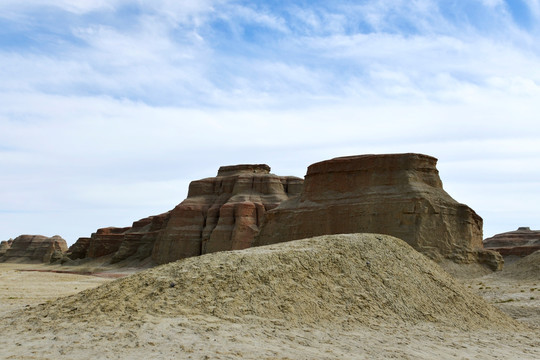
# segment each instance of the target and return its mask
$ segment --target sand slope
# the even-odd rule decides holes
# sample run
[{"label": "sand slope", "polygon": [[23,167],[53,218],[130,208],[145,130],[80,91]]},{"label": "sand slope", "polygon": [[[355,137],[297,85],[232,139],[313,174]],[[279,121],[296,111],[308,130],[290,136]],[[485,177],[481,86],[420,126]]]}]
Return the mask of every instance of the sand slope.
[{"label": "sand slope", "polygon": [[128,319],[148,314],[163,316],[198,314],[211,315],[233,321],[275,320],[293,323],[357,323],[368,324],[373,321],[416,323],[430,321],[463,328],[480,327],[509,327],[518,326],[512,320],[463,287],[431,261],[400,240],[389,236],[356,234],[326,236],[242,251],[217,253],[183,260],[137,274],[32,310],[36,317],[89,319],[109,318]]},{"label": "sand slope", "polygon": [[67,297],[9,314],[0,320],[0,331],[11,334],[0,338],[0,354],[12,359],[78,358],[129,359],[133,358],[300,359],[342,359],[405,358],[418,359],[475,358],[479,359],[506,358],[534,359],[540,357],[538,333],[513,320],[457,282],[435,264],[400,240],[384,235],[355,234],[326,236],[234,252],[217,253],[183,260],[158,267]]},{"label": "sand slope", "polygon": [[505,267],[503,272],[506,277],[517,279],[521,279],[540,280],[540,250],[539,250],[506,266]]}]

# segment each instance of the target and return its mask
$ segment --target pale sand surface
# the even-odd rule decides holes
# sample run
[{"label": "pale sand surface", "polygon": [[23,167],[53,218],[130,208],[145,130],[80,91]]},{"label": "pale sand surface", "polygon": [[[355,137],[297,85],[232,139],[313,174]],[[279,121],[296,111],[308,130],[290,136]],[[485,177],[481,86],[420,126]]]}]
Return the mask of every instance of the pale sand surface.
[{"label": "pale sand surface", "polygon": [[[0,263],[0,315],[4,314],[13,310],[53,300],[59,297],[75,294],[83,290],[95,287],[105,282],[111,281],[111,279],[100,277],[70,274],[61,274],[41,271],[54,269],[54,267],[41,264],[32,264]],[[39,272],[29,270],[40,270]]]},{"label": "pale sand surface", "polygon": [[[540,274],[533,273],[526,276],[515,276],[516,272],[485,274],[471,272],[471,276],[460,276],[463,287],[481,295],[489,302],[528,326],[507,327],[497,314],[486,313],[495,318],[493,328],[451,325],[452,319],[444,323],[420,321],[414,323],[394,321],[392,317],[384,319],[384,309],[370,309],[370,320],[366,323],[334,321],[331,315],[325,323],[295,319],[226,316],[217,312],[220,318],[203,311],[175,310],[169,296],[155,295],[155,302],[163,307],[161,314],[158,306],[132,311],[117,305],[128,300],[122,296],[136,297],[125,287],[133,287],[136,294],[140,282],[155,290],[172,281],[170,275],[183,269],[174,265],[132,279],[128,278],[114,281],[106,278],[68,274],[20,271],[51,268],[43,265],[13,264],[0,264],[0,359],[358,359],[540,359]],[[175,291],[194,291],[177,286],[161,290],[163,294],[171,294]],[[80,292],[106,283],[107,287],[97,292]],[[208,257],[208,266],[222,267],[224,263],[216,262]],[[215,281],[202,271],[205,277],[197,287],[204,287],[204,282]],[[106,316],[94,316],[97,310],[104,312]],[[101,301],[104,305],[98,309],[92,307]],[[56,298],[79,293],[71,298]],[[188,301],[197,302],[191,293]],[[369,267],[374,268],[377,264],[373,260]],[[265,309],[254,309],[263,315]],[[205,310],[203,304],[195,308]],[[85,307],[82,311],[75,304]],[[220,287],[216,281],[212,286]]]}]

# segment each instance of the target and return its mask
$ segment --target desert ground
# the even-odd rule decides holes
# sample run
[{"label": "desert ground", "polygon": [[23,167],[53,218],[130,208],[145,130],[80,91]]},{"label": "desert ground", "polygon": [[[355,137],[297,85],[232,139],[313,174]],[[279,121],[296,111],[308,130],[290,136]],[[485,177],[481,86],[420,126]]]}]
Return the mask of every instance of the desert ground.
[{"label": "desert ground", "polygon": [[[509,259],[503,272],[492,273],[478,267],[449,264],[444,266],[454,277],[420,255],[388,255],[383,248],[360,249],[367,255],[360,259],[347,257],[348,247],[320,255],[310,252],[314,243],[307,243],[306,248],[291,249],[310,255],[304,258],[281,252],[280,247],[211,255],[166,265],[117,279],[113,275],[95,276],[48,272],[42,270],[59,270],[58,266],[0,263],[0,358],[9,359],[351,359],[540,359],[540,255],[529,259]],[[332,254],[333,263],[324,259],[324,254]],[[449,300],[444,298],[445,291],[453,293]]]}]

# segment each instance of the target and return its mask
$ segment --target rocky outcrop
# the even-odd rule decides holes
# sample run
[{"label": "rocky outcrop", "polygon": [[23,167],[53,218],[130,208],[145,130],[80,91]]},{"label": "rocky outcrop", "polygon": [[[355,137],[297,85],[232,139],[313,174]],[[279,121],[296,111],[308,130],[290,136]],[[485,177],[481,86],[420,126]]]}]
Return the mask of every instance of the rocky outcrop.
[{"label": "rocky outcrop", "polygon": [[80,237],[74,244],[70,246],[68,250],[66,256],[73,260],[74,260],[86,258],[91,239],[90,237]]},{"label": "rocky outcrop", "polygon": [[540,249],[540,230],[532,230],[528,227],[519,227],[517,230],[498,234],[484,240],[484,248],[499,252],[501,255],[506,256],[510,255],[525,256],[529,255]]},{"label": "rocky outcrop", "polygon": [[60,259],[67,250],[68,249],[66,241],[58,235],[52,237],[48,237],[39,235],[21,235],[13,240],[11,245],[2,258],[2,261],[11,262],[38,262],[49,263]]},{"label": "rocky outcrop", "polygon": [[168,222],[170,216],[170,212],[162,214],[148,217],[134,222],[132,228],[124,233],[124,238],[118,250],[114,255],[112,259],[113,264],[132,257],[138,260],[142,260],[151,256],[154,244]]},{"label": "rocky outcrop", "polygon": [[120,228],[112,227],[99,229],[89,237],[81,237],[69,249],[67,255],[71,260],[94,258],[111,255],[111,263],[116,263],[127,259],[142,260],[151,257],[156,263],[164,263],[191,256],[223,250],[242,249],[250,246],[266,211],[277,207],[282,201],[300,193],[303,180],[295,177],[280,177],[270,173],[270,167],[266,165],[236,165],[220,167],[217,177],[193,181],[190,185],[188,198],[171,211],[158,215],[145,218],[134,222],[132,226]]},{"label": "rocky outcrop", "polygon": [[322,235],[346,233],[377,233],[391,235],[404,240],[417,250],[437,260],[444,258],[463,263],[484,262],[494,269],[502,269],[502,257],[497,253],[483,249],[482,238],[482,219],[468,206],[458,203],[444,191],[436,165],[437,159],[422,154],[391,154],[387,155],[366,155],[337,158],[309,165],[301,195],[283,202],[280,206],[266,213],[264,225],[254,241],[255,246],[270,244]]},{"label": "rocky outcrop", "polygon": [[249,247],[257,233],[266,212],[275,208],[283,201],[299,194],[304,180],[296,177],[282,177],[271,174],[269,165],[237,165],[220,167],[216,177],[199,180],[191,182],[187,199],[172,210],[166,225],[156,239],[152,253],[152,259],[158,263],[165,263],[183,258],[219,251],[241,249]]},{"label": "rocky outcrop", "polygon": [[116,263],[131,257],[141,260],[151,256],[154,243],[160,231],[166,223],[169,216],[169,212],[155,216],[151,216],[134,222],[131,227],[109,227],[99,229],[89,237],[81,237],[68,249],[67,256],[72,260],[103,257],[102,256],[112,255],[111,263]]},{"label": "rocky outcrop", "polygon": [[4,255],[11,246],[13,239],[12,239],[5,241],[1,241],[0,244],[0,258]]},{"label": "rocky outcrop", "polygon": [[91,235],[90,242],[87,251],[86,257],[91,258],[95,258],[115,253],[119,249],[124,238],[125,231],[129,231],[130,227],[108,227],[106,228],[98,229],[97,232]]}]

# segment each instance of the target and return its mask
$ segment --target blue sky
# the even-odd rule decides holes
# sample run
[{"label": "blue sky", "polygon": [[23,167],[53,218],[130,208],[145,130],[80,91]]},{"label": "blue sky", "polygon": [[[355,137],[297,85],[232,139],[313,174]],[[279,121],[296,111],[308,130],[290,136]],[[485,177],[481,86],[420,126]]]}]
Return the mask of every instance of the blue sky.
[{"label": "blue sky", "polygon": [[445,188],[456,200],[468,204],[484,218],[484,234],[488,236],[522,226],[540,229],[540,41],[540,0],[403,1],[293,1],[161,0],[149,2],[120,0],[2,0],[0,10],[0,240],[26,233],[63,236],[70,243],[102,226],[127,226],[134,220],[171,209],[185,198],[189,181],[215,175],[219,166],[242,163],[268,163],[276,174],[303,176],[309,164],[338,156],[371,153],[419,152],[435,156]]}]

